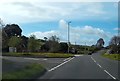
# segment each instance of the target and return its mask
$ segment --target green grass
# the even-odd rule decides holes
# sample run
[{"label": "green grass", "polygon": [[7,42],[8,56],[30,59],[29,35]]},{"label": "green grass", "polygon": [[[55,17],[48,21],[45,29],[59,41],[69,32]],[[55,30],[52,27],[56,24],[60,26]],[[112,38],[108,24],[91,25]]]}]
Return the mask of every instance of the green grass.
[{"label": "green grass", "polygon": [[102,56],[113,60],[116,60],[120,61],[120,54],[108,54],[104,53],[106,54],[102,54]]},{"label": "green grass", "polygon": [[39,56],[43,57],[52,58],[64,58],[73,57],[74,55],[73,54],[59,53],[5,53],[5,55],[16,56],[38,56],[39,58]]},{"label": "green grass", "polygon": [[2,74],[2,79],[30,79],[32,77],[33,78],[37,76],[35,75],[39,75],[37,74],[41,75],[47,70],[39,64],[30,64],[32,65],[27,65],[25,68],[17,70],[13,72],[5,73]]},{"label": "green grass", "polygon": [[59,53],[45,53],[44,55],[49,58],[51,57],[52,58],[64,58],[73,57],[74,55],[73,54],[69,54]]}]

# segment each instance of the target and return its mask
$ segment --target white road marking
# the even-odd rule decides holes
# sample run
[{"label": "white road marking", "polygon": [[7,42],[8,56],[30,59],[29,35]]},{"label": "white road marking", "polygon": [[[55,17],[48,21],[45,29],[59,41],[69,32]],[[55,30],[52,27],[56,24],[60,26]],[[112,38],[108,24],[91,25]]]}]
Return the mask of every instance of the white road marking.
[{"label": "white road marking", "polygon": [[96,64],[101,68],[103,67],[99,64]]},{"label": "white road marking", "polygon": [[95,59],[92,57],[91,57],[94,62],[96,63]]},{"label": "white road marking", "polygon": [[44,59],[42,60],[46,60],[48,59]]},{"label": "white road marking", "polygon": [[38,60],[40,59],[32,58],[25,58],[23,59],[34,60]]},{"label": "white road marking", "polygon": [[[114,79],[117,79],[115,77],[110,74],[107,70],[104,70],[104,72],[105,72],[111,77]],[[101,68],[103,69],[101,65],[97,63],[93,57],[91,55],[92,60]]]},{"label": "white road marking", "polygon": [[63,61],[69,60],[71,57],[64,59]]},{"label": "white road marking", "polygon": [[111,75],[108,71],[104,70],[106,73],[114,79],[117,79],[115,77]]},{"label": "white road marking", "polygon": [[54,70],[58,68],[68,62],[72,60],[73,59],[75,58],[73,57],[74,58],[70,58],[70,59],[64,62],[59,65],[56,65],[58,66],[51,68],[53,69],[48,70],[49,72]]},{"label": "white road marking", "polygon": [[73,56],[79,57],[80,56],[84,56],[82,55],[75,55]]}]

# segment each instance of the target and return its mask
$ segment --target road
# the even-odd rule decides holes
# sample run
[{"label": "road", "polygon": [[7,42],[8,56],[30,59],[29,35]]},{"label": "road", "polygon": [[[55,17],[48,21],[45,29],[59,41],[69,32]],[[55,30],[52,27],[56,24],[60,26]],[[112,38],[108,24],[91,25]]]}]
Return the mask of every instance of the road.
[{"label": "road", "polygon": [[97,80],[99,79],[103,81],[105,81],[105,79],[109,81],[109,80],[116,81],[118,78],[118,63],[120,62],[113,60],[108,59],[100,56],[101,52],[100,50],[100,52],[92,54],[93,55],[82,55],[70,58],[64,59],[66,58],[34,58],[18,57],[5,57],[3,58],[9,60],[14,61],[26,63],[30,63],[33,62],[43,64],[41,65],[45,66],[48,71],[47,70],[46,74],[41,77],[37,78],[40,80],[47,79],[74,79],[78,80],[77,79],[81,81],[83,79],[87,80],[92,79],[94,81],[93,79]]},{"label": "road", "polygon": [[110,79],[114,81],[114,80],[118,79],[118,61],[111,60],[100,56],[100,53],[94,53],[93,55],[89,55],[79,56],[75,57],[70,60],[69,60],[66,62],[64,62],[60,64],[55,67],[54,67],[49,70],[48,71],[45,75],[39,78],[40,79],[107,79],[111,80]]},{"label": "road", "polygon": [[56,66],[61,63],[65,61],[66,58],[37,58],[23,57],[13,57],[9,56],[11,57],[7,56],[2,56],[4,57],[0,57],[1,60],[1,58],[6,60],[2,60],[2,65],[3,69],[2,67],[3,72],[6,72],[8,68],[8,71],[10,67],[7,67],[5,62],[8,61],[18,63],[14,65],[17,65],[14,67],[21,67],[21,65],[34,63],[38,63],[44,66],[47,70],[51,69],[51,68]]}]

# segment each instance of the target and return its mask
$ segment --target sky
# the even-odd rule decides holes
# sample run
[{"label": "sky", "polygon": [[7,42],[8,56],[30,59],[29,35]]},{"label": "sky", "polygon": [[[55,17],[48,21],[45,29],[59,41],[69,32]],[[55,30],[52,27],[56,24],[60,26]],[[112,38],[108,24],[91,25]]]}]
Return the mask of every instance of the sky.
[{"label": "sky", "polygon": [[111,38],[112,37],[115,35],[117,35],[118,29],[119,31],[118,24],[118,0],[89,0],[89,3],[88,0],[56,0],[58,1],[52,0],[53,1],[47,0],[4,0],[0,0],[0,17],[6,25],[7,24],[12,24],[14,23],[19,25],[22,30],[22,34],[29,37],[29,36],[34,34],[38,39],[44,39],[44,37],[49,37],[55,35],[59,37],[61,42],[67,42],[68,26],[68,22],[71,21],[70,26],[69,24],[70,30],[70,42],[73,44],[75,44],[75,42],[80,45],[86,45],[84,44],[91,45],[95,45],[97,41],[99,38],[103,38],[105,42],[105,46],[107,46],[108,45]]}]

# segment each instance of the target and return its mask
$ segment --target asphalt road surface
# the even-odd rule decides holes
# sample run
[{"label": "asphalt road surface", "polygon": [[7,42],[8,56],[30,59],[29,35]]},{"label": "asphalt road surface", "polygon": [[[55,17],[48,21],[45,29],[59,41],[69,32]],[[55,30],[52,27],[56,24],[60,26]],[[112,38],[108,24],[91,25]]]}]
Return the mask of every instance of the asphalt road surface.
[{"label": "asphalt road surface", "polygon": [[114,80],[118,79],[118,61],[111,60],[100,56],[100,53],[101,51],[97,53],[95,53],[92,55],[77,56],[70,59],[60,64],[55,67],[54,67],[49,70],[48,71],[45,75],[39,78],[40,79],[110,79]]},{"label": "asphalt road surface", "polygon": [[103,81],[104,81],[103,79],[109,80],[113,80],[113,81],[118,79],[120,80],[118,77],[118,63],[120,62],[113,60],[111,60],[107,58],[105,58],[100,55],[101,54],[101,50],[100,52],[92,54],[93,55],[83,55],[77,56],[70,58],[35,58],[19,57],[2,57],[5,59],[12,61],[27,63],[36,62],[34,63],[39,63],[46,67],[47,71],[43,76],[38,78],[39,80],[48,79],[53,79],[51,80],[60,79],[97,79],[95,80],[100,79]]},{"label": "asphalt road surface", "polygon": [[1,60],[1,58],[6,60],[2,60],[2,67],[3,71],[7,71],[8,68],[8,71],[10,67],[7,67],[5,63],[4,65],[5,61],[10,62],[8,61],[15,63],[13,62],[18,63],[17,65],[15,64],[16,67],[21,67],[21,65],[34,63],[38,63],[42,65],[48,70],[52,68],[53,67],[54,67],[68,59],[69,58],[65,59],[67,58],[37,58],[23,57],[13,57],[9,56],[11,57],[7,56],[2,56],[4,57],[0,57]]}]

